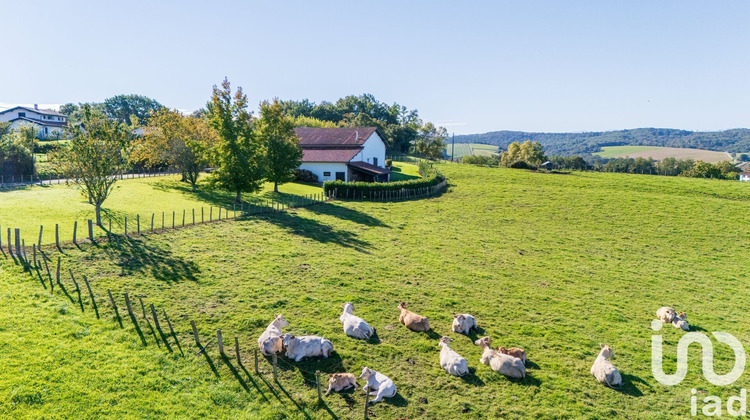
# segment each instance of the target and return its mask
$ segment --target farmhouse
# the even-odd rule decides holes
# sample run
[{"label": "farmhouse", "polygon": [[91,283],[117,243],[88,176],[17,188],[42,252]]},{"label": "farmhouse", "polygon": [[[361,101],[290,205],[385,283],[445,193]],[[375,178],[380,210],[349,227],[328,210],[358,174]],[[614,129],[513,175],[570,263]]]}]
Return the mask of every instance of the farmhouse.
[{"label": "farmhouse", "polygon": [[299,146],[304,152],[300,169],[308,170],[315,174],[320,182],[331,180],[341,180],[347,182],[361,181],[368,182],[385,182],[389,180],[390,170],[385,167],[385,159],[386,145],[381,134],[376,127],[323,128],[299,127],[294,130],[299,139]]},{"label": "farmhouse", "polygon": [[739,180],[745,182],[750,182],[750,172],[741,172],[739,175]]},{"label": "farmhouse", "polygon": [[38,129],[38,139],[44,139],[50,136],[61,136],[67,124],[67,118],[64,114],[48,109],[40,109],[36,103],[33,108],[18,106],[0,112],[0,122],[11,122],[11,129],[24,124],[30,124]]}]

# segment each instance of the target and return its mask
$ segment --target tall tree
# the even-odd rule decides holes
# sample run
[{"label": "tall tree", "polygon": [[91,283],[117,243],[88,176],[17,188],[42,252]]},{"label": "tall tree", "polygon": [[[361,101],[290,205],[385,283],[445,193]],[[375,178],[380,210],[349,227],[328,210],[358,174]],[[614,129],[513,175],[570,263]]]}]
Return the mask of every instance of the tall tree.
[{"label": "tall tree", "polygon": [[294,124],[292,120],[284,115],[283,109],[278,100],[274,100],[272,104],[266,101],[261,104],[261,118],[258,124],[258,135],[266,150],[266,179],[274,184],[274,192],[278,192],[278,185],[292,181],[294,177],[293,170],[299,167],[303,153],[299,145],[299,139],[294,132]]},{"label": "tall tree", "polygon": [[543,146],[538,142],[526,141],[523,143],[513,142],[509,144],[507,150],[501,154],[501,164],[507,167],[533,167],[535,168],[542,164],[546,159],[543,149]]},{"label": "tall tree", "polygon": [[131,116],[135,116],[140,121],[147,121],[151,112],[157,112],[165,107],[157,101],[142,95],[118,95],[104,100],[103,105],[105,114],[111,119],[121,123],[131,125]]},{"label": "tall tree", "polygon": [[254,123],[252,115],[247,110],[247,98],[240,86],[233,96],[229,81],[225,78],[220,88],[214,85],[212,98],[207,105],[208,111],[208,119],[210,126],[216,130],[218,137],[217,145],[214,149],[215,159],[219,166],[213,173],[209,179],[212,185],[236,192],[236,201],[241,203],[241,193],[246,192],[255,192],[261,189],[265,171],[265,148],[254,133]]},{"label": "tall tree", "polygon": [[68,134],[71,139],[67,146],[61,150],[57,160],[58,164],[67,176],[74,180],[90,203],[94,205],[97,225],[102,226],[101,217],[101,207],[112,191],[117,179],[116,175],[126,168],[127,161],[124,148],[128,140],[128,130],[125,125],[111,120],[102,114],[93,111],[87,103],[83,108],[83,120],[81,125],[70,125]]},{"label": "tall tree", "polygon": [[215,143],[216,134],[204,120],[189,116],[184,116],[175,110],[162,109],[153,114],[149,120],[149,124],[144,128],[144,135],[136,141],[130,155],[131,162],[141,164],[147,167],[155,167],[172,166],[180,171],[184,180],[190,183],[193,191],[195,191],[199,173],[208,165],[208,152]]},{"label": "tall tree", "polygon": [[437,159],[442,158],[445,147],[445,143],[447,138],[447,132],[445,128],[436,126],[429,122],[420,129],[414,146],[414,149],[417,154],[433,159]]}]

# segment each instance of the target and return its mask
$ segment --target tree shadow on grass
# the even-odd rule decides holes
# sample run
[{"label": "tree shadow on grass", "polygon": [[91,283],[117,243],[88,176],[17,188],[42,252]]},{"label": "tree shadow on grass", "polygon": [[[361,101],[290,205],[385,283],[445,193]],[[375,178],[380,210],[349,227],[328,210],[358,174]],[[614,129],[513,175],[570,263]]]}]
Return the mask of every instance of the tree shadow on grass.
[{"label": "tree shadow on grass", "polygon": [[307,207],[308,210],[318,214],[322,214],[339,218],[339,219],[351,221],[356,223],[374,227],[391,227],[374,217],[369,215],[344,206],[331,204],[332,203],[324,202]]},{"label": "tree shadow on grass", "polygon": [[147,238],[132,238],[112,234],[112,238],[103,249],[110,259],[114,260],[116,265],[121,267],[122,275],[141,274],[150,274],[157,280],[168,282],[179,282],[184,280],[197,281],[196,274],[200,272],[198,266],[193,262],[174,257],[170,250],[147,244]]},{"label": "tree shadow on grass", "polygon": [[345,230],[337,229],[312,219],[302,217],[290,212],[278,212],[262,218],[280,227],[292,234],[305,237],[321,243],[333,243],[343,247],[352,248],[363,253],[369,253],[366,249],[371,247],[370,243],[358,238],[357,234]]},{"label": "tree shadow on grass", "polygon": [[402,169],[396,166],[392,166],[391,169],[392,172],[391,175],[392,178],[391,181],[402,181],[416,179],[421,178],[417,175],[406,174],[402,173]]},{"label": "tree shadow on grass", "polygon": [[207,184],[198,184],[197,189],[193,192],[190,183],[173,180],[161,179],[150,184],[154,189],[165,192],[181,192],[182,194],[205,203],[208,206],[217,206],[222,207],[231,206],[235,198],[235,194],[225,190],[208,188]]}]

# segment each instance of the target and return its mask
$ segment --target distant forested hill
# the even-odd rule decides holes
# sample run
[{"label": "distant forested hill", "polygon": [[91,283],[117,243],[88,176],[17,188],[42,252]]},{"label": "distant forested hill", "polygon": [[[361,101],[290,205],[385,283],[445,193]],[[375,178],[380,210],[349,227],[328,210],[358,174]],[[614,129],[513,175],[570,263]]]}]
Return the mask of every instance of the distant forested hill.
[{"label": "distant forested hill", "polygon": [[539,133],[512,131],[500,131],[477,134],[456,136],[456,143],[480,143],[496,145],[505,149],[509,143],[516,141],[522,142],[528,140],[541,142],[547,155],[585,155],[597,152],[604,146],[635,145],[691,148],[738,153],[745,153],[750,152],[750,129],[734,129],[717,132],[699,132],[671,129],[646,128],[604,132],[564,133]]}]

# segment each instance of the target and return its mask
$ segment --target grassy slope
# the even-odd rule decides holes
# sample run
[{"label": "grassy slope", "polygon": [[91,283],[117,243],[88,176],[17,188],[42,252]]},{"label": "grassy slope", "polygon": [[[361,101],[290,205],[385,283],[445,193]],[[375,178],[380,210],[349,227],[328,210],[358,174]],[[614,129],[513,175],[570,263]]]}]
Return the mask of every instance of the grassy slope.
[{"label": "grassy slope", "polygon": [[708,162],[717,162],[725,160],[732,160],[728,153],[705,150],[685,148],[655,147],[657,146],[611,146],[609,147],[603,147],[602,151],[594,154],[604,158],[630,157],[633,158],[641,157],[659,160],[669,157],[673,157],[679,159],[687,159],[702,160]]},{"label": "grassy slope", "polygon": [[[455,186],[440,198],[402,203],[336,203],[233,223],[214,224],[86,250],[66,249],[63,262],[88,275],[100,297],[105,289],[147,294],[147,300],[169,310],[184,346],[191,349],[188,319],[195,319],[205,337],[222,327],[226,338],[238,333],[247,359],[257,337],[275,313],[282,313],[291,321],[289,332],[321,334],[333,340],[337,355],[326,362],[308,361],[297,366],[305,371],[356,370],[363,364],[392,376],[399,388],[399,399],[372,408],[378,418],[454,416],[466,409],[468,417],[551,416],[570,417],[686,417],[692,387],[727,397],[748,384],[745,376],[731,388],[713,388],[701,379],[699,364],[692,363],[687,380],[675,388],[658,385],[650,374],[650,323],[657,307],[668,304],[687,311],[694,326],[711,331],[726,331],[750,344],[746,266],[749,233],[735,227],[750,223],[748,186],[721,181],[595,173],[559,175],[461,165],[440,166]],[[14,295],[16,316],[6,318],[10,305],[1,305],[4,340],[19,340],[0,354],[2,366],[26,364],[3,376],[3,389],[22,389],[22,394],[47,393],[40,402],[24,397],[14,406],[9,392],[0,406],[7,414],[37,416],[49,412],[95,416],[103,411],[98,402],[119,400],[118,411],[132,416],[157,415],[161,400],[175,417],[207,412],[220,416],[245,416],[257,407],[259,391],[251,386],[245,394],[229,369],[217,359],[215,347],[210,352],[222,381],[216,382],[205,358],[164,356],[148,335],[149,346],[142,350],[130,323],[126,332],[118,331],[109,319],[99,322],[72,309],[59,313],[66,300],[58,294],[48,301],[42,287],[25,276],[4,274],[1,296]],[[525,347],[532,363],[525,381],[509,381],[477,363],[480,353],[468,338],[449,333],[452,312],[471,312],[497,345]],[[293,415],[327,416],[323,409],[314,409],[315,390],[309,386],[310,376],[282,363],[281,381],[289,395],[277,391],[279,399],[259,380],[259,387],[271,402],[259,406],[272,411],[282,400]],[[613,346],[627,385],[620,391],[606,389],[588,374],[600,341]],[[365,343],[344,337],[339,324],[340,302],[353,301],[359,314],[377,328],[380,344]],[[438,335],[456,337],[453,347],[477,370],[467,381],[447,376],[438,366]],[[410,333],[397,323],[397,301],[410,301],[412,309],[430,317],[435,334]],[[108,371],[118,367],[128,374],[103,374],[88,387],[93,401],[77,396],[73,384],[87,383],[92,375],[75,372],[85,366]],[[332,411],[341,417],[359,416],[359,395],[353,410],[349,398],[336,395],[325,400]],[[665,369],[674,369],[674,346],[683,333],[667,326],[662,332],[665,337]],[[79,350],[64,361],[71,369],[53,378],[45,372],[62,356],[48,349],[69,347]],[[729,370],[726,347],[716,348],[718,373]],[[130,363],[138,364],[143,380],[129,370]],[[691,348],[691,360],[698,360],[698,349]],[[78,329],[91,332],[77,337]]]},{"label": "grassy slope", "polygon": [[[20,228],[23,237],[29,247],[38,240],[39,226],[44,225],[42,243],[54,243],[54,225],[59,224],[61,240],[71,241],[74,221],[78,221],[78,237],[87,236],[86,219],[94,219],[94,210],[75,187],[62,185],[46,186],[36,186],[21,189],[0,191],[0,227],[3,234],[2,243],[7,240],[7,228]],[[182,223],[182,210],[187,210],[187,219],[192,220],[191,210],[195,208],[199,219],[201,206],[205,208],[207,220],[209,206],[220,206],[231,210],[235,195],[221,191],[208,191],[202,187],[197,195],[192,193],[188,184],[179,182],[179,176],[121,180],[116,185],[115,190],[105,203],[103,216],[105,227],[107,217],[113,218],[113,231],[122,232],[124,216],[129,216],[130,232],[135,231],[135,215],[140,213],[143,230],[150,222],[151,214],[156,212],[155,225],[161,226],[161,212],[166,212],[166,224],[171,227],[171,211],[178,211],[177,224]],[[272,193],[272,184],[267,184],[261,193],[255,195],[245,194],[244,199],[251,202],[264,199],[284,199],[285,194],[296,194],[300,195],[320,193],[322,189],[316,186],[292,183],[279,186],[281,197]],[[215,207],[214,218],[218,211]],[[101,236],[105,234],[97,230]]]}]

